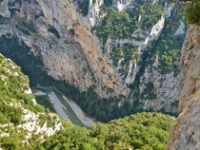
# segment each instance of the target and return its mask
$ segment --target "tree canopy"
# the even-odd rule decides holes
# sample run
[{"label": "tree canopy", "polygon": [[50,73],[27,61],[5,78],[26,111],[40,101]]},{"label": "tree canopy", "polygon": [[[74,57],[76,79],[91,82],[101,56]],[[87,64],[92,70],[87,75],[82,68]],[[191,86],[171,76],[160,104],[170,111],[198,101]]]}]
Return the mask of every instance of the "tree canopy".
[{"label": "tree canopy", "polygon": [[182,6],[181,10],[184,15],[186,18],[187,23],[190,24],[198,24],[199,26],[200,22],[200,1],[198,0],[173,0],[171,1],[177,4],[180,4]]},{"label": "tree canopy", "polygon": [[60,131],[56,134],[48,139],[42,144],[37,147],[37,149],[42,150],[62,149],[85,150],[119,150],[124,149],[147,150],[164,150],[171,126],[173,124],[174,118],[168,115],[164,115],[160,113],[149,113],[143,112],[145,113],[140,113],[121,119],[114,120],[106,124],[99,123],[90,129],[81,128],[65,122],[64,129]]},{"label": "tree canopy", "polygon": [[188,24],[196,24],[200,25],[200,1],[192,1],[192,3],[190,3],[182,7],[182,11],[186,18]]}]

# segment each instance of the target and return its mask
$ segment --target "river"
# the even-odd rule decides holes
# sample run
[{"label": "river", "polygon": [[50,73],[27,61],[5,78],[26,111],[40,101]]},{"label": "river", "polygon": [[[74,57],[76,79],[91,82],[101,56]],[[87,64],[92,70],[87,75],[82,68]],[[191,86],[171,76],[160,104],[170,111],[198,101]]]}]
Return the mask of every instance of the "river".
[{"label": "river", "polygon": [[58,91],[44,89],[40,88],[34,89],[35,92],[34,93],[36,96],[45,95],[47,96],[47,100],[51,103],[54,109],[60,117],[64,120],[69,120],[74,124],[83,127],[90,127],[95,123],[94,119],[90,118],[86,115],[84,113],[81,109],[75,102],[70,100],[65,96],[57,92]]}]

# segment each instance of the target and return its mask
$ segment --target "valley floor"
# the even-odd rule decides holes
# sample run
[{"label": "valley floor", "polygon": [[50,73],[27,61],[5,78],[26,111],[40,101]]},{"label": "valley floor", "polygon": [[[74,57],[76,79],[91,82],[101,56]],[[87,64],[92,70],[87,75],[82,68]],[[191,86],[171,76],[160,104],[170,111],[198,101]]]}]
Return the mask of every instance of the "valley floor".
[{"label": "valley floor", "polygon": [[79,106],[74,102],[68,99],[66,96],[58,94],[57,92],[53,91],[44,92],[41,90],[37,90],[37,92],[33,93],[37,96],[46,95],[48,96],[48,99],[59,116],[64,120],[69,120],[73,123],[80,126],[84,126],[89,127],[96,123],[95,122],[92,118],[87,117]]}]

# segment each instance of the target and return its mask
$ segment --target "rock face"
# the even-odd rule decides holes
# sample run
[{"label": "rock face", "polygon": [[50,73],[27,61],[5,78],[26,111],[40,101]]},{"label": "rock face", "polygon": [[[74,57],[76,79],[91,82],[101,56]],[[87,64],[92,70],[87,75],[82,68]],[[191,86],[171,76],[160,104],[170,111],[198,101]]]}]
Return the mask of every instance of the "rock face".
[{"label": "rock face", "polygon": [[[121,94],[127,95],[128,90],[120,91],[119,87],[120,83],[117,79],[116,73],[107,60],[101,53],[101,49],[97,39],[91,31],[91,27],[89,21],[81,16],[76,9],[77,9],[76,4],[71,1],[33,1],[12,1],[12,6],[9,1],[1,2],[2,5],[7,2],[7,6],[9,10],[12,10],[14,17],[10,18],[13,22],[12,27],[4,26],[1,27],[1,34],[4,34],[5,27],[10,29],[7,33],[14,33],[19,38],[27,44],[36,55],[39,54],[48,70],[48,74],[57,79],[63,79],[79,88],[82,91],[87,90],[90,86],[98,84],[97,89],[102,97],[106,97],[110,95],[117,95]],[[36,31],[40,34],[32,34],[28,36],[20,31],[15,27],[19,21],[32,23],[36,28]],[[5,14],[5,11],[1,10],[1,16],[9,16],[9,13]],[[102,88],[112,90],[112,92],[108,94],[107,90],[102,90]],[[13,21],[17,19],[17,23]],[[19,8],[12,8],[17,7]]]},{"label": "rock face", "polygon": [[88,12],[89,12],[87,16],[89,18],[91,26],[93,26],[98,23],[100,16],[101,18],[100,12],[100,8],[103,4],[103,0],[96,0],[95,4],[94,2],[93,4],[93,0],[89,0],[89,5]]},{"label": "rock face", "polygon": [[[138,64],[136,60],[130,60],[126,68],[123,64],[124,58],[121,58],[118,62],[117,68],[117,72],[119,76],[118,79],[121,83],[121,89],[127,88],[139,81],[138,90],[136,94],[132,94],[136,91],[136,88],[132,89],[129,95],[129,101],[132,102],[134,108],[134,102],[138,101],[143,109],[148,110],[160,111],[161,110],[172,113],[177,114],[177,107],[179,88],[179,74],[174,71],[169,72],[164,74],[160,72],[160,64],[159,60],[161,56],[154,54],[154,61],[150,64],[146,65],[142,64]],[[163,38],[167,32],[172,34],[167,35],[170,37],[169,43],[163,43],[167,45],[173,41],[179,39],[180,37],[184,37],[186,26],[182,21],[175,26],[170,29],[166,29],[166,27],[175,14],[177,10],[175,4],[165,2],[163,5],[163,13],[166,15],[161,15],[159,19],[154,24],[151,28],[147,29],[143,29],[139,28],[135,30],[132,34],[132,38],[119,39],[117,38],[108,39],[104,47],[107,56],[112,51],[112,47],[119,45],[123,48],[123,45],[130,45],[134,47],[137,47],[141,62],[142,61],[146,61],[143,57],[144,52],[153,51],[156,49],[162,49],[160,45],[158,44],[153,48],[148,47],[152,44],[152,41],[157,41],[157,40],[161,43],[167,39]],[[138,4],[129,0],[113,0],[111,7],[119,12],[124,11],[129,11],[136,8]],[[138,14],[138,23],[146,16],[144,14]],[[100,10],[102,11],[101,7],[105,6],[101,3],[103,2],[97,1],[95,7],[99,4]],[[159,1],[152,1],[152,6],[157,4]],[[173,46],[166,49],[168,51],[178,46]],[[102,20],[102,16],[97,15],[98,20]],[[179,43],[180,48],[182,44]],[[97,25],[100,21],[96,22]],[[141,38],[143,40],[137,40]],[[146,57],[151,57],[150,55]],[[139,95],[137,97],[134,95]]]},{"label": "rock face", "polygon": [[[176,21],[176,25],[169,29],[170,24],[166,25],[170,21],[177,10],[174,5],[163,1],[151,1],[149,5],[156,6],[155,8],[159,8],[159,14],[151,20],[148,20],[147,14],[138,13],[136,19],[137,24],[141,23],[143,19],[149,21],[155,20],[153,23],[148,24],[149,28],[144,28],[136,26],[131,34],[131,38],[108,38],[105,44],[95,35],[94,26],[101,24],[103,19],[111,8],[119,12],[127,11],[138,8],[138,5],[144,5],[138,1],[137,3],[130,0],[114,0],[108,7],[103,0],[89,0],[88,13],[85,17],[81,13],[79,2],[86,2],[81,0],[56,0],[52,1],[44,0],[4,0],[0,2],[0,13],[1,17],[0,26],[0,35],[11,35],[16,37],[27,45],[35,55],[40,57],[44,64],[43,69],[47,71],[49,75],[58,80],[63,80],[75,86],[81,91],[87,91],[90,86],[95,87],[95,91],[101,98],[116,97],[124,97],[120,103],[128,100],[134,109],[134,103],[139,103],[141,108],[148,110],[153,110],[158,111],[163,110],[167,112],[177,113],[177,108],[171,104],[178,101],[179,84],[178,86],[179,75],[175,74],[173,70],[162,75],[159,70],[159,56],[155,53],[161,48],[155,46],[167,40],[163,36],[171,37],[169,43],[164,43],[167,45],[185,34],[185,27],[184,23]],[[126,61],[126,58],[120,58],[116,67],[111,59],[110,53],[113,47],[118,45],[123,46],[128,45],[137,49],[139,60],[134,59]],[[154,54],[151,59],[154,59],[152,63],[147,65],[144,63],[151,54],[150,53]],[[149,99],[148,94],[154,95]],[[155,42],[154,47],[152,46],[152,42]],[[176,34],[167,34],[172,32]],[[127,64],[123,65],[125,60]],[[137,84],[136,89],[134,84]],[[166,49],[172,49],[174,47]],[[151,90],[149,92],[149,86]]]},{"label": "rock face", "polygon": [[[145,70],[144,74],[140,79],[140,81],[141,83],[139,87],[141,95],[141,99],[140,102],[144,104],[143,105],[145,109],[152,108],[156,111],[158,111],[162,109],[164,105],[164,107],[166,112],[176,113],[177,112],[177,108],[176,107],[172,107],[172,103],[174,103],[174,100],[178,100],[179,86],[178,88],[179,82],[179,75],[175,77],[174,77],[173,73],[163,75],[158,72],[159,71],[155,69],[157,65],[155,62],[153,66],[149,65]],[[145,89],[149,86],[154,89],[153,90],[151,94],[152,94],[153,98],[149,96],[149,92],[145,94]],[[152,99],[156,99],[157,100],[152,100]]]},{"label": "rock face", "polygon": [[113,2],[113,7],[119,11],[120,12],[124,10],[130,5],[133,3],[129,0],[113,0],[112,4]]},{"label": "rock face", "polygon": [[179,108],[179,115],[173,127],[166,149],[169,150],[185,149],[190,150],[199,149],[200,145],[199,141],[200,135],[198,131],[199,131],[200,125],[199,115],[200,111],[200,88],[199,90],[200,84],[200,68],[199,64],[200,58],[200,27],[196,25],[191,25],[189,28],[182,50],[181,65],[181,78],[180,85]]}]

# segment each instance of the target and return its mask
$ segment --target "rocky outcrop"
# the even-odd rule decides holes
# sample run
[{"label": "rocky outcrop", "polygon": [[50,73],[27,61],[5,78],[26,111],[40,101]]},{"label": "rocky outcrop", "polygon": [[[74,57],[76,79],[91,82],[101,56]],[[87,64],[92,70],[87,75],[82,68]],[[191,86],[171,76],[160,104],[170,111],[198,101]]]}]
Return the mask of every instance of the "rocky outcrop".
[{"label": "rocky outcrop", "polygon": [[196,25],[191,25],[187,33],[187,35],[182,49],[181,68],[181,73],[180,90],[181,88],[179,99],[179,115],[173,127],[166,149],[168,150],[172,150],[183,149],[192,150],[199,149],[200,145],[200,141],[199,140],[200,136],[199,132],[200,124],[199,117],[200,109],[200,68],[199,64],[200,58],[200,27]]},{"label": "rocky outcrop", "polygon": [[[176,114],[177,113],[177,109],[176,106],[173,107],[178,99],[179,87],[179,75],[176,76],[175,77],[173,72],[168,74],[165,74],[163,75],[159,73],[157,68],[158,66],[157,61],[155,61],[155,62],[152,66],[150,65],[146,68],[144,73],[142,77],[140,79],[140,83],[139,88],[141,95],[140,102],[143,103],[143,107],[146,109],[150,109],[149,108],[154,110],[157,111],[162,110],[160,109],[165,108],[165,111],[168,112]],[[144,92],[148,89],[152,89],[150,88],[154,89],[150,92]]]},{"label": "rocky outcrop", "polygon": [[92,2],[94,2],[93,0],[89,0],[89,8],[88,12],[89,12],[87,16],[89,18],[91,26],[93,26],[99,22],[99,18],[103,17],[101,15],[103,14],[100,14],[100,8],[103,4],[104,3],[103,0],[95,0],[95,3]]},{"label": "rocky outcrop", "polygon": [[128,8],[126,7],[135,7],[131,4],[133,3],[129,0],[113,0],[112,4],[113,2],[113,8],[117,9],[119,12],[123,11],[124,10]]}]

